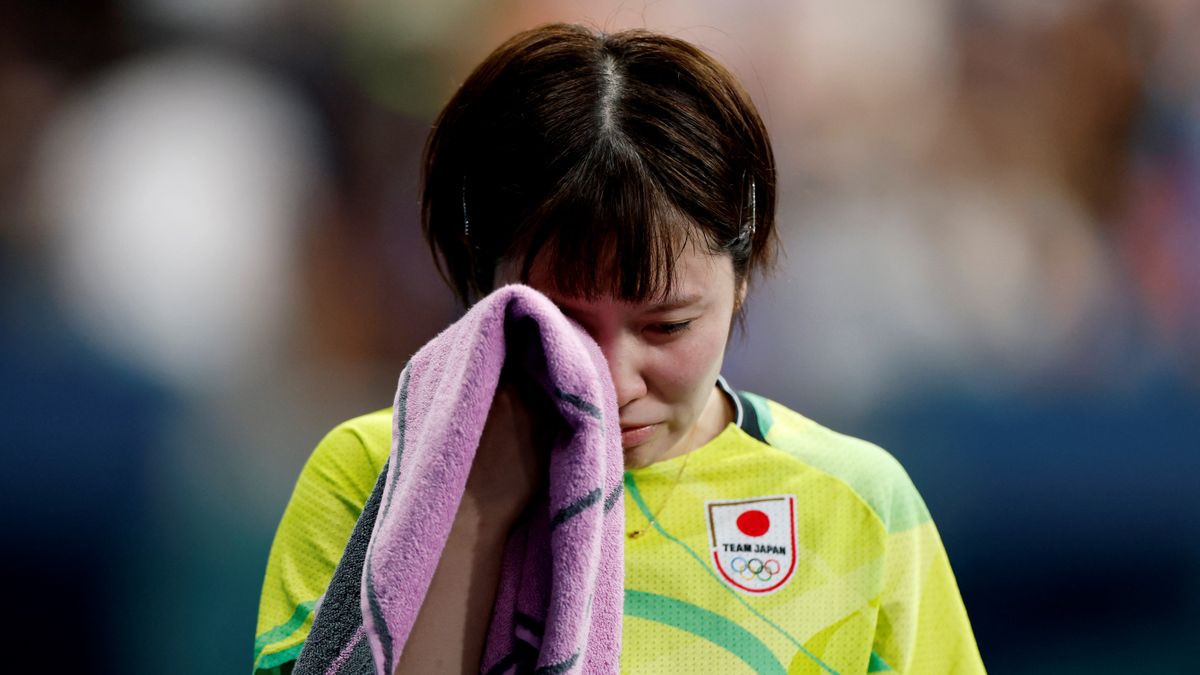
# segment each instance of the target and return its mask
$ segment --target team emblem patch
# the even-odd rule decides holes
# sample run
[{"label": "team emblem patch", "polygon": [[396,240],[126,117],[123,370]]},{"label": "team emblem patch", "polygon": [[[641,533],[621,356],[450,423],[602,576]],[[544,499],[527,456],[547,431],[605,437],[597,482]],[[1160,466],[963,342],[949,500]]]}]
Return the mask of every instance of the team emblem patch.
[{"label": "team emblem patch", "polygon": [[795,495],[781,495],[735,500],[717,500],[705,502],[712,559],[719,576],[728,584],[741,591],[751,594],[770,594],[780,589],[791,579],[797,563],[796,542]]}]

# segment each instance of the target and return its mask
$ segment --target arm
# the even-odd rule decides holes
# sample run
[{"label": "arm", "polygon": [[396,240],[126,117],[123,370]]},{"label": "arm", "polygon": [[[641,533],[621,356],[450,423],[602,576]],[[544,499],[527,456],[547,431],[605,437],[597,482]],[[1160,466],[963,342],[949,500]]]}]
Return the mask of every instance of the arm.
[{"label": "arm", "polygon": [[499,579],[505,541],[511,528],[541,483],[548,443],[547,428],[537,429],[527,401],[535,399],[518,394],[512,386],[502,386],[495,398],[468,480],[465,492],[436,571],[394,673],[400,675],[423,673],[478,673]]},{"label": "arm", "polygon": [[474,499],[464,497],[446,543],[446,547],[395,671],[396,675],[411,673],[478,673],[498,583],[506,536],[512,524],[505,519],[491,516],[487,507]]}]

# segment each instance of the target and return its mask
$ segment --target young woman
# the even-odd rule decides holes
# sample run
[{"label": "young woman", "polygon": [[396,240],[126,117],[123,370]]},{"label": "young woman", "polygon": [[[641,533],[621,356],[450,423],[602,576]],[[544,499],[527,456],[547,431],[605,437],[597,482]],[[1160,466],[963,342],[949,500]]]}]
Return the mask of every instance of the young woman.
[{"label": "young woman", "polygon": [[[604,35],[577,26],[551,25],[519,34],[494,51],[468,78],[440,115],[425,150],[423,213],[424,232],[447,277],[464,303],[516,280],[543,292],[597,341],[607,359],[617,394],[626,467],[626,566],[622,669],[631,672],[983,672],[980,659],[944,549],[919,494],[894,458],[872,445],[826,429],[779,404],[730,388],[720,376],[725,346],[753,275],[767,269],[776,250],[774,162],[766,131],[749,97],[727,70],[689,43],[640,30]],[[449,542],[396,672],[477,672],[505,536],[538,486],[537,406],[513,385],[498,393]],[[351,530],[391,448],[390,408],[343,423],[322,440],[300,476],[270,554],[255,643],[255,671],[289,673]]]}]

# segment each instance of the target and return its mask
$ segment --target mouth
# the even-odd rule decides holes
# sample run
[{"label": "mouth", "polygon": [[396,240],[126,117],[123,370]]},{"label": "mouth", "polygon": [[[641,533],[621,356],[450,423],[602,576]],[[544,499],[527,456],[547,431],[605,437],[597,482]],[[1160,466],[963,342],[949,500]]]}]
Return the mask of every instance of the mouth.
[{"label": "mouth", "polygon": [[642,444],[649,440],[658,431],[659,424],[621,426],[622,445],[624,449],[629,449]]}]

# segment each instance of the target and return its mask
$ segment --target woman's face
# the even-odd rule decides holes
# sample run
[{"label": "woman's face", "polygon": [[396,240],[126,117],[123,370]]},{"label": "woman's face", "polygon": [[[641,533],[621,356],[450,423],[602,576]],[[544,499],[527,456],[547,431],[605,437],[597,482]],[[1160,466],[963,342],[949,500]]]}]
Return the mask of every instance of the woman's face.
[{"label": "woman's face", "polygon": [[547,295],[598,342],[607,360],[616,391],[626,467],[635,468],[678,456],[700,447],[718,434],[732,418],[732,408],[715,385],[721,367],[734,311],[742,289],[737,288],[729,255],[711,255],[688,244],[677,260],[671,298],[631,304],[609,297],[591,301],[558,295],[535,259],[527,284]]}]

